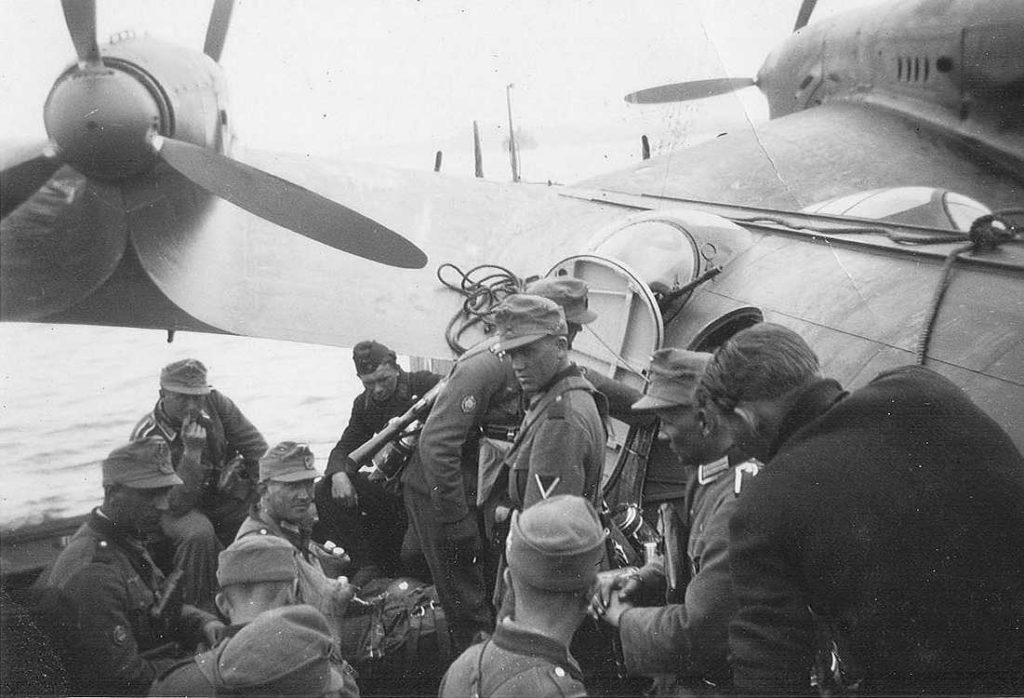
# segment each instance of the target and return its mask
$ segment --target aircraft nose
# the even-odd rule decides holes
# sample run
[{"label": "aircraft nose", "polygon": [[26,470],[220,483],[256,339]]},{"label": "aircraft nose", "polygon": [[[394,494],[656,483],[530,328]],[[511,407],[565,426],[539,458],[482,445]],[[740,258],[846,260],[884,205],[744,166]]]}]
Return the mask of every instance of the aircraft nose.
[{"label": "aircraft nose", "polygon": [[44,111],[44,119],[47,133],[62,159],[84,174],[105,179],[116,179],[131,176],[147,170],[156,161],[156,154],[149,140],[150,133],[159,131],[162,125],[161,109],[156,97],[141,81],[121,70],[106,66],[100,69],[73,68],[58,79],[48,96]]}]

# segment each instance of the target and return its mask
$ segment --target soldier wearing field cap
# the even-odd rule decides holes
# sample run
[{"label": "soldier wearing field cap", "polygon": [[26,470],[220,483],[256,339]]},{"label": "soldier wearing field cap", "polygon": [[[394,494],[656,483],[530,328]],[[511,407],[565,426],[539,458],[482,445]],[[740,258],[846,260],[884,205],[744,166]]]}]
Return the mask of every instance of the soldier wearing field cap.
[{"label": "soldier wearing field cap", "polygon": [[679,691],[726,691],[731,684],[727,656],[728,622],[737,607],[730,583],[729,556],[729,523],[745,482],[757,472],[758,466],[730,449],[731,441],[712,414],[698,404],[698,385],[712,354],[670,348],[657,351],[650,362],[648,393],[632,407],[639,412],[652,413],[660,417],[662,433],[669,438],[679,466],[690,474],[685,499],[672,501],[681,530],[689,531],[688,540],[665,540],[677,550],[676,559],[686,561],[688,569],[680,571],[686,584],[683,602],[654,607],[637,607],[637,599],[666,589],[666,572],[660,560],[639,569],[631,568],[601,572],[598,592],[593,600],[592,613],[618,628],[625,668],[633,675],[655,677],[655,695],[677,695]]},{"label": "soldier wearing field cap", "polygon": [[319,518],[313,536],[322,541],[330,540],[345,547],[353,561],[352,581],[358,585],[377,577],[405,574],[411,569],[420,570],[423,566],[419,542],[414,535],[408,535],[408,517],[400,494],[367,475],[347,456],[387,425],[388,421],[403,414],[441,379],[440,375],[427,371],[405,371],[398,365],[395,352],[380,342],[369,340],[360,342],[353,348],[352,357],[356,373],[365,390],[353,400],[349,421],[329,456],[324,477],[316,486],[316,505]]},{"label": "soldier wearing field cap", "polygon": [[327,620],[315,609],[307,605],[297,605],[295,588],[298,574],[293,546],[282,538],[267,535],[245,537],[233,543],[220,554],[217,574],[221,589],[217,596],[217,606],[230,621],[218,646],[179,663],[165,672],[152,687],[149,695],[216,695],[220,693],[243,693],[249,695],[319,695],[359,696],[352,669],[337,657]]},{"label": "soldier wearing field cap", "polygon": [[508,565],[504,573],[505,583],[513,590],[514,612],[498,621],[493,637],[466,650],[450,667],[441,685],[440,696],[586,696],[581,668],[569,651],[569,644],[585,615],[597,571],[604,557],[605,533],[595,509],[583,498],[571,495],[555,495],[512,517],[506,552]]},{"label": "soldier wearing field cap", "polygon": [[183,359],[169,364],[161,370],[159,398],[152,411],[140,420],[131,433],[131,441],[156,436],[163,438],[170,447],[172,463],[182,482],[171,490],[168,510],[162,518],[161,530],[174,547],[174,565],[187,571],[183,583],[183,594],[186,601],[211,610],[216,589],[215,574],[217,555],[233,538],[255,496],[256,465],[268,446],[261,434],[230,399],[210,386],[206,366],[196,359]]},{"label": "soldier wearing field cap", "polygon": [[235,546],[249,537],[272,536],[288,542],[292,547],[298,575],[297,601],[311,605],[325,615],[335,637],[340,638],[346,610],[356,590],[342,574],[350,562],[341,549],[329,550],[311,539],[311,530],[315,518],[314,483],[323,475],[316,467],[314,455],[306,444],[286,440],[272,447],[259,462],[258,500],[239,529]]},{"label": "soldier wearing field cap", "polygon": [[102,463],[103,504],[94,510],[48,571],[42,574],[37,584],[59,590],[74,618],[67,641],[73,694],[85,695],[137,695],[145,693],[155,676],[183,656],[178,647],[208,641],[211,645],[224,626],[216,617],[188,604],[183,605],[153,561],[144,543],[158,529],[171,489],[182,484],[171,463],[170,450],[163,438],[152,437],[116,448]]},{"label": "soldier wearing field cap", "polygon": [[494,322],[498,329],[498,341],[491,349],[509,362],[529,404],[519,435],[510,452],[512,464],[509,476],[509,495],[514,508],[525,509],[556,494],[573,494],[583,496],[596,506],[600,504],[600,480],[604,459],[605,430],[603,416],[607,411],[604,399],[569,360],[566,319],[561,307],[547,298],[525,294],[508,297],[494,312]]}]

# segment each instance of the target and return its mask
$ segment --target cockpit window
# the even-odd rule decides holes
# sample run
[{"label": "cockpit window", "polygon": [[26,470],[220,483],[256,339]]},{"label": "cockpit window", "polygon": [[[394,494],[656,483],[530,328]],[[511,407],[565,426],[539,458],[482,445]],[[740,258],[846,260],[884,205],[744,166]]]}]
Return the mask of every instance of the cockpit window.
[{"label": "cockpit window", "polygon": [[594,248],[594,254],[618,260],[626,265],[642,279],[656,292],[670,291],[692,281],[699,268],[697,254],[691,238],[679,227],[664,220],[648,220],[635,223],[615,232]]}]

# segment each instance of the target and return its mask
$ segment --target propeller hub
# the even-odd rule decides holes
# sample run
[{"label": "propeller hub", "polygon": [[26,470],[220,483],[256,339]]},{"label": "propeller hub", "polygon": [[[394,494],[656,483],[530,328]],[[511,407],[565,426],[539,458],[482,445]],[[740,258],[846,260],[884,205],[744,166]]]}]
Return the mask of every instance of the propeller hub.
[{"label": "propeller hub", "polygon": [[149,140],[150,133],[163,130],[161,100],[143,83],[131,74],[108,65],[100,68],[71,68],[57,80],[46,101],[44,117],[47,134],[63,160],[84,174],[103,179],[123,179],[149,170],[157,159]]}]

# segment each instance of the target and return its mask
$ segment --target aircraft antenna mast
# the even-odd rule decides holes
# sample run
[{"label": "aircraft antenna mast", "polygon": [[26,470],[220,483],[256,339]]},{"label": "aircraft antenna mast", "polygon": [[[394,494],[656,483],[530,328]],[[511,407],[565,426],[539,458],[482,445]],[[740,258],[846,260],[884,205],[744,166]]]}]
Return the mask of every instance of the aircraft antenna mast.
[{"label": "aircraft antenna mast", "polygon": [[509,82],[506,89],[509,127],[509,150],[512,175],[512,182],[520,182],[519,168],[518,151],[512,117],[511,96],[511,90],[515,85]]}]

